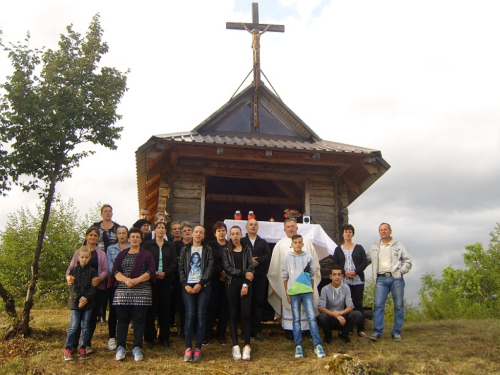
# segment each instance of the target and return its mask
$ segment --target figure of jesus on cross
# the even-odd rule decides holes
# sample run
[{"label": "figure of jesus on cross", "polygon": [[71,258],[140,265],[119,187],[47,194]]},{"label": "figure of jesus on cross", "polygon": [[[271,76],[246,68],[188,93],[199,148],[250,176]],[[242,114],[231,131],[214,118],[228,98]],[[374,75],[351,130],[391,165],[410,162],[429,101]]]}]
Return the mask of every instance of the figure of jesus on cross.
[{"label": "figure of jesus on cross", "polygon": [[252,44],[253,54],[254,70],[257,75],[260,68],[260,36],[268,31],[275,32],[284,32],[284,25],[259,24],[258,3],[252,3],[252,23],[240,23],[226,22],[226,29],[247,30],[252,36]]},{"label": "figure of jesus on cross", "polygon": [[266,32],[267,31],[268,31],[271,25],[269,25],[261,32],[260,33],[258,29],[254,29],[250,30],[244,23],[242,23],[243,27],[251,34],[252,34],[252,46],[254,53],[254,65],[257,65],[260,61],[260,36]]}]

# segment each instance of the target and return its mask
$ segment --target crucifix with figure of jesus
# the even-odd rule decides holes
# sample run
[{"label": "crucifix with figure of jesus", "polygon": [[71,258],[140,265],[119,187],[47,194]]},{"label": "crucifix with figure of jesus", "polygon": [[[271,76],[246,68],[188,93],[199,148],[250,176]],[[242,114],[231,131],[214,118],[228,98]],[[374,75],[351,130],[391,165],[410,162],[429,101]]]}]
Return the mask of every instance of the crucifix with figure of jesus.
[{"label": "crucifix with figure of jesus", "polygon": [[285,25],[260,24],[259,20],[258,3],[252,3],[252,23],[244,23],[226,22],[226,29],[245,30],[252,35],[253,62],[254,82],[255,91],[254,100],[254,127],[258,129],[258,98],[257,91],[260,84],[260,36],[268,31],[273,32],[285,32]]}]

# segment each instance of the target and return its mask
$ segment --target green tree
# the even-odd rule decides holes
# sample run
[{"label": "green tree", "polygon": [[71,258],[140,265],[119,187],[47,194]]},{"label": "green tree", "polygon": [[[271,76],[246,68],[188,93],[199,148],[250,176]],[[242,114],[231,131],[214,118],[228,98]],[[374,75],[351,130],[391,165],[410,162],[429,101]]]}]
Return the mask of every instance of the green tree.
[{"label": "green tree", "polygon": [[39,274],[39,262],[52,203],[54,199],[56,184],[71,176],[72,170],[81,160],[94,152],[78,145],[88,142],[116,150],[115,141],[120,138],[121,127],[113,125],[122,117],[115,112],[126,89],[126,74],[114,68],[99,67],[101,56],[108,52],[108,45],[102,41],[103,31],[97,14],[93,19],[84,38],[69,25],[66,33],[60,36],[59,49],[43,51],[29,48],[29,33],[24,43],[4,45],[15,71],[1,87],[6,92],[0,100],[0,140],[9,145],[8,154],[3,157],[3,164],[10,179],[26,191],[37,190],[43,202],[43,217],[38,231],[31,270],[31,276],[27,289],[23,311],[15,327],[10,327],[5,337],[10,338],[17,334],[28,335],[31,308]]},{"label": "green tree", "polygon": [[84,217],[84,222],[89,226],[102,220],[101,211],[102,204],[99,200],[90,210]]},{"label": "green tree", "polygon": [[[40,270],[36,294],[39,299],[46,299],[61,302],[65,301],[67,297],[67,286],[64,275],[75,250],[83,244],[85,229],[89,226],[79,216],[72,199],[65,203],[58,194],[55,199],[51,209],[40,260]],[[14,214],[9,214],[5,230],[0,233],[0,269],[4,270],[0,274],[0,283],[11,292],[16,299],[22,298],[25,293],[31,277],[30,266],[33,250],[36,245],[37,232],[43,218],[43,207],[38,205],[36,214],[31,213],[28,208],[21,208]]]},{"label": "green tree", "polygon": [[480,242],[465,247],[466,251],[463,256],[466,269],[454,269],[450,266],[443,270],[441,279],[437,279],[435,273],[424,274],[421,279],[422,286],[419,292],[421,305],[426,316],[432,319],[486,318],[500,316],[498,297],[500,293],[500,227],[498,223],[490,235],[491,239],[487,251]]}]

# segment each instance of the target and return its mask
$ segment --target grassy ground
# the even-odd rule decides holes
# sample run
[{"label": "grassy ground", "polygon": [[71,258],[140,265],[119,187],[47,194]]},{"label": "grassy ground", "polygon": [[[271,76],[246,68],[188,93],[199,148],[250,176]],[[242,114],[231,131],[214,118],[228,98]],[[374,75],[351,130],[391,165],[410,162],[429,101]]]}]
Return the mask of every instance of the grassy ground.
[{"label": "grassy ground", "polygon": [[[319,360],[314,354],[311,339],[304,339],[303,345],[305,358],[300,360],[294,359],[294,343],[285,339],[278,324],[267,324],[263,333],[266,341],[252,343],[252,360],[248,362],[235,362],[231,356],[231,344],[222,346],[216,341],[204,348],[202,362],[198,364],[184,363],[182,359],[184,342],[174,337],[169,350],[158,346],[151,350],[143,349],[145,361],[135,363],[128,351],[126,360],[119,362],[114,360],[114,352],[107,351],[107,327],[99,325],[94,340],[95,353],[85,361],[63,362],[63,352],[66,330],[69,323],[69,314],[66,309],[56,310],[33,310],[33,335],[27,339],[17,339],[0,343],[0,374],[122,374],[129,372],[136,374],[178,373],[185,374],[327,374],[326,368],[335,353],[346,353],[370,364],[380,374],[489,374],[500,373],[500,338],[500,320],[405,323],[402,342],[395,344],[387,333],[381,341],[376,343],[353,336],[350,345],[336,340],[323,346],[328,357]],[[3,314],[0,318],[0,328],[5,326]],[[372,327],[370,320],[367,324],[367,333]]]}]

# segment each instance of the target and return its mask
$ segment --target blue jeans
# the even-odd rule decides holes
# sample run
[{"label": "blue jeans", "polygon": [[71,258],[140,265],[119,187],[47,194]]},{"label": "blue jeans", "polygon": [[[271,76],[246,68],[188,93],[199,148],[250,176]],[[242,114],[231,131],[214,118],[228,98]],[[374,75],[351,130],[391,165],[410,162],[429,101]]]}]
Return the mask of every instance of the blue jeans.
[{"label": "blue jeans", "polygon": [[302,340],[301,323],[300,325],[301,313],[301,304],[303,304],[305,309],[306,315],[309,325],[310,332],[313,340],[314,347],[322,343],[321,341],[315,316],[315,311],[313,297],[313,293],[302,293],[304,294],[292,295],[290,296],[291,306],[293,318],[293,333],[295,345],[301,345]]},{"label": "blue jeans", "polygon": [[405,284],[403,278],[396,279],[391,276],[387,277],[379,276],[376,281],[375,289],[373,318],[374,322],[374,328],[373,332],[381,335],[384,328],[384,314],[386,301],[388,297],[389,291],[392,295],[395,311],[394,326],[392,331],[392,335],[397,334],[401,334],[402,327],[404,319],[404,288]]},{"label": "blue jeans", "polygon": [[192,348],[193,329],[196,325],[196,343],[195,348],[201,349],[204,336],[206,321],[206,313],[211,290],[211,285],[203,287],[197,294],[189,294],[183,287],[182,292],[185,308],[185,320],[184,327],[186,348]]},{"label": "blue jeans", "polygon": [[70,326],[67,334],[66,345],[66,349],[72,350],[72,346],[81,323],[80,348],[82,349],[86,349],[87,342],[89,338],[90,331],[89,330],[90,324],[90,320],[92,313],[92,308],[87,310],[71,310],[71,315]]}]

